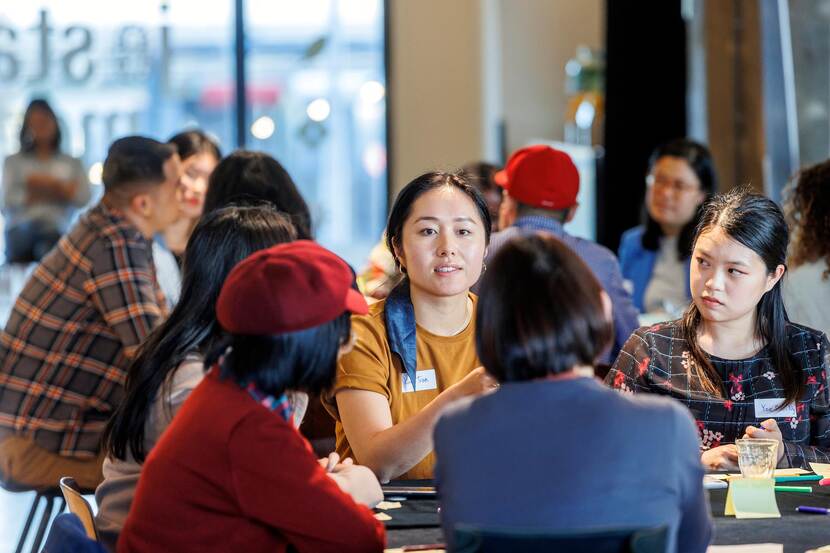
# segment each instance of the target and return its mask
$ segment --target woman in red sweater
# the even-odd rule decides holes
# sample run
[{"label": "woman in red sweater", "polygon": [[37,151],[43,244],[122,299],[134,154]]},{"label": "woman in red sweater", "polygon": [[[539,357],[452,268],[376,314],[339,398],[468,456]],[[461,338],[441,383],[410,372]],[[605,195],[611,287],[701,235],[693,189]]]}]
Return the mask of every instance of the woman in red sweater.
[{"label": "woman in red sweater", "polygon": [[368,307],[360,294],[351,288],[352,270],[335,255],[310,241],[297,241],[257,252],[232,269],[217,302],[217,319],[228,335],[227,347],[205,360],[213,368],[191,394],[146,461],[127,521],[118,541],[118,553],[171,551],[184,552],[258,552],[309,551],[364,552],[383,551],[385,531],[369,509],[382,499],[382,491],[371,470],[348,461],[325,467],[315,458],[308,443],[292,425],[292,406],[286,391],[320,392],[333,384],[337,357],[351,347],[350,313],[365,314]]}]

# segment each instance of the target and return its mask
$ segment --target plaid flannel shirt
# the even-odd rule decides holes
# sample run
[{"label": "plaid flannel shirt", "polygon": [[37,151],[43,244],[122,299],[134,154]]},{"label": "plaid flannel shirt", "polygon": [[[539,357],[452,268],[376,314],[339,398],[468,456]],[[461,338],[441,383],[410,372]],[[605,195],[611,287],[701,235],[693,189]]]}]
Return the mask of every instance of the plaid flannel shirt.
[{"label": "plaid flannel shirt", "polygon": [[78,457],[92,457],[99,451],[100,436],[108,418],[122,397],[128,364],[138,345],[166,314],[165,301],[156,281],[152,256],[152,241],[147,239],[118,212],[101,203],[86,212],[36,268],[21,292],[0,338],[0,428],[34,440],[41,447],[57,454]]},{"label": "plaid flannel shirt", "polygon": [[[718,398],[702,390],[695,375],[694,360],[690,355],[678,320],[640,328],[631,335],[606,378],[606,383],[619,390],[631,393],[655,393],[673,397],[686,405],[696,420],[702,451],[735,441],[743,436],[746,426],[757,425],[767,417],[755,418],[755,399],[784,398],[783,384],[766,347],[749,359],[729,360],[710,356],[710,360],[719,374],[728,397]],[[805,385],[804,394],[795,404],[795,417],[775,418],[783,435],[785,454],[780,465],[810,469],[809,462],[830,463],[830,394],[827,381],[827,369],[830,362],[830,345],[824,333],[795,324],[787,324],[787,336],[790,355],[800,364]]]}]

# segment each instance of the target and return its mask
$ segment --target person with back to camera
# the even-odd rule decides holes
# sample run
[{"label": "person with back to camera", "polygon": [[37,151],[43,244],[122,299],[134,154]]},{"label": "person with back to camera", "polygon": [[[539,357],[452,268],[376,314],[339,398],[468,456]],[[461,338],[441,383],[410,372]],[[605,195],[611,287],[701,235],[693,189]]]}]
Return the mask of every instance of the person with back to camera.
[{"label": "person with back to camera", "polygon": [[237,150],[226,157],[214,168],[209,180],[203,208],[204,214],[229,205],[247,205],[268,203],[288,217],[297,230],[297,238],[304,240],[313,239],[312,224],[309,208],[293,179],[281,163],[266,153],[244,150]]},{"label": "person with back to camera", "polygon": [[641,313],[673,314],[682,311],[688,304],[690,297],[688,282],[692,239],[700,217],[701,207],[717,191],[717,179],[713,159],[705,145],[686,139],[678,139],[657,147],[650,157],[645,200],[644,224],[626,231],[621,238],[618,254],[624,278],[631,283],[634,303]]},{"label": "person with back to camera", "polygon": [[489,256],[493,256],[506,241],[517,235],[542,231],[555,235],[583,259],[600,282],[611,300],[614,325],[614,339],[608,351],[604,353],[600,363],[606,366],[611,363],[619,350],[638,325],[637,311],[632,302],[630,294],[625,288],[618,260],[612,252],[600,244],[569,234],[564,226],[574,218],[579,206],[577,200],[580,184],[580,178],[577,168],[568,154],[545,145],[533,145],[518,150],[512,154],[504,170],[496,173],[495,180],[504,190],[499,217],[501,230],[493,235]]},{"label": "person with back to camera", "polygon": [[485,201],[464,175],[435,172],[419,176],[401,190],[391,210],[387,227],[388,246],[406,277],[386,299],[372,305],[368,315],[353,317],[357,342],[354,349],[340,360],[335,386],[323,401],[336,420],[337,452],[371,468],[381,480],[431,478],[433,473],[432,430],[436,419],[448,404],[461,397],[483,393],[495,384],[481,369],[474,347],[474,322],[477,298],[469,291],[484,269],[483,262],[490,233],[490,218]]},{"label": "person with back to camera", "polygon": [[788,191],[785,211],[792,233],[789,257],[789,273],[783,287],[784,301],[791,320],[830,334],[830,159],[800,171]]},{"label": "person with back to camera", "polygon": [[317,393],[334,384],[337,358],[352,347],[350,314],[367,313],[366,301],[352,286],[353,274],[346,262],[313,242],[300,240],[256,252],[236,266],[225,281],[216,303],[216,318],[229,337],[204,360],[211,370],[192,392],[147,458],[130,512],[118,542],[118,553],[171,551],[204,553],[233,551],[256,552],[372,553],[384,551],[385,530],[369,509],[384,498],[379,483],[368,468],[335,458],[318,462],[308,442],[296,431],[290,391]]},{"label": "person with back to camera", "polygon": [[[110,551],[114,551],[118,536],[126,519],[146,457],[190,393],[204,378],[204,357],[223,336],[215,315],[215,304],[223,283],[233,267],[254,252],[295,239],[295,230],[286,217],[269,207],[236,207],[232,206],[207,213],[196,226],[186,247],[182,297],[167,319],[143,342],[127,372],[124,398],[108,422],[102,441],[107,457],[103,465],[104,480],[96,490],[97,511],[95,521],[100,542]],[[297,426],[302,419],[306,398],[300,391],[290,395]]]},{"label": "person with back to camera", "polygon": [[809,462],[830,462],[830,396],[827,387],[827,371],[830,355],[828,340],[822,332],[790,322],[781,295],[781,280],[785,276],[788,232],[782,210],[769,198],[737,190],[714,198],[706,206],[694,238],[690,282],[692,301],[681,319],[638,329],[630,338],[605,380],[616,389],[634,393],[651,393],[670,396],[685,404],[696,419],[701,441],[702,464],[712,469],[737,470],[737,451],[734,441],[741,437],[777,439],[778,467],[810,468]]},{"label": "person with back to camera", "polygon": [[441,501],[441,518],[447,542],[453,550],[453,530],[460,524],[486,529],[547,533],[567,533],[614,528],[638,529],[668,526],[667,552],[705,552],[713,532],[708,503],[703,487],[695,424],[687,410],[673,401],[654,397],[633,397],[615,393],[594,377],[594,366],[613,338],[609,298],[586,264],[568,246],[549,234],[535,233],[514,237],[497,252],[482,280],[476,329],[476,348],[488,373],[502,385],[495,393],[455,403],[437,422],[434,436],[437,459],[435,477]]},{"label": "person with back to camera", "polygon": [[36,99],[31,101],[25,112],[20,133],[20,151],[6,158],[3,169],[3,212],[5,219],[6,258],[8,262],[19,262],[26,263],[39,260],[52,248],[67,229],[77,209],[84,206],[90,200],[90,188],[87,175],[80,160],[67,155],[61,151],[62,136],[56,115],[49,104],[44,99]]}]

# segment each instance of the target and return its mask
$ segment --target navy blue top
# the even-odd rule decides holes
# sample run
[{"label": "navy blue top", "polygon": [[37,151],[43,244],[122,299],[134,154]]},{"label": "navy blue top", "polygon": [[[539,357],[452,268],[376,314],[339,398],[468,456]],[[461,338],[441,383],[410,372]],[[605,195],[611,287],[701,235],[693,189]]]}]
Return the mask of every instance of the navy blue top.
[{"label": "navy blue top", "polygon": [[[642,237],[645,231],[645,226],[639,226],[628,230],[622,236],[618,252],[620,265],[623,277],[632,283],[633,287],[632,294],[634,304],[640,312],[644,312],[644,302],[645,292],[652,277],[658,251],[645,249],[642,244]],[[686,259],[686,271],[685,288],[687,297],[691,298],[689,284],[690,258]]]},{"label": "navy blue top", "polygon": [[667,552],[705,552],[713,532],[707,496],[702,487],[703,470],[700,462],[696,428],[688,410],[677,402],[653,396],[637,397],[618,393],[591,377],[557,381],[535,381],[503,384],[497,392],[455,405],[438,421],[434,435],[437,458],[435,477],[441,499],[444,536],[451,541],[451,528],[456,524],[550,532],[666,526],[670,528]]},{"label": "navy blue top", "polygon": [[[623,285],[623,278],[617,258],[610,250],[592,241],[573,236],[567,233],[560,222],[553,218],[541,216],[525,216],[517,219],[512,226],[493,234],[489,246],[488,261],[507,241],[516,236],[541,231],[554,235],[579,256],[589,267],[608,295],[612,303],[615,338],[611,348],[600,361],[609,364],[614,360],[631,333],[639,327],[637,308],[633,304],[631,296]],[[477,292],[477,285],[472,289]]]}]

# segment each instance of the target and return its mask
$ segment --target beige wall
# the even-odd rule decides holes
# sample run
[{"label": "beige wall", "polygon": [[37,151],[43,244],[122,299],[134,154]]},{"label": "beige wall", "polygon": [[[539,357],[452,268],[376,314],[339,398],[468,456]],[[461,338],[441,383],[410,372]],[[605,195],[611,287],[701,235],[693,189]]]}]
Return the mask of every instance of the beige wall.
[{"label": "beige wall", "polygon": [[389,105],[391,119],[392,183],[395,192],[414,177],[429,170],[453,168],[481,156],[483,149],[481,70],[481,9],[479,0],[390,0],[389,5],[390,44]]},{"label": "beige wall", "polygon": [[476,159],[498,160],[498,121],[505,119],[508,149],[512,150],[535,138],[562,139],[566,104],[564,66],[581,43],[599,49],[603,43],[603,0],[389,0],[389,28],[390,72],[388,76],[391,126],[391,176],[394,193],[415,176],[432,169],[453,168]]},{"label": "beige wall", "polygon": [[539,138],[562,140],[564,131],[564,116],[566,108],[565,81],[565,63],[576,54],[576,47],[583,44],[598,50],[604,45],[604,0],[501,0],[502,62],[504,113],[506,121],[508,150],[513,150],[524,145],[531,140]]}]

